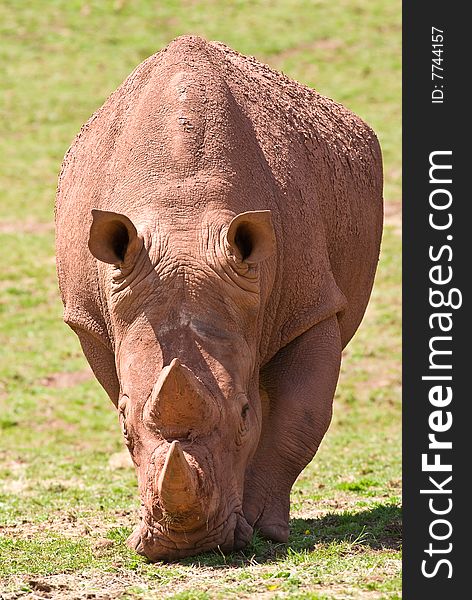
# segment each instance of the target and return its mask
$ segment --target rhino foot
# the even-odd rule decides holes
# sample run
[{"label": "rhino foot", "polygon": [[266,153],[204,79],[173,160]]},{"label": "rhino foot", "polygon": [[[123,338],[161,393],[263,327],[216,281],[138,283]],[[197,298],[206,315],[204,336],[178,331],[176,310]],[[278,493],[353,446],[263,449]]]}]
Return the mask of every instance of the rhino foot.
[{"label": "rhino foot", "polygon": [[289,535],[289,528],[288,524],[284,523],[275,522],[269,518],[261,518],[255,525],[256,528],[264,537],[279,543],[287,543]]},{"label": "rhino foot", "polygon": [[[244,504],[244,513],[249,524],[259,531],[264,537],[280,543],[287,543],[289,535],[289,493],[275,495],[269,491],[269,486],[265,486],[265,493],[258,493],[254,487],[250,495],[247,489]],[[286,496],[285,501],[281,496]]]}]

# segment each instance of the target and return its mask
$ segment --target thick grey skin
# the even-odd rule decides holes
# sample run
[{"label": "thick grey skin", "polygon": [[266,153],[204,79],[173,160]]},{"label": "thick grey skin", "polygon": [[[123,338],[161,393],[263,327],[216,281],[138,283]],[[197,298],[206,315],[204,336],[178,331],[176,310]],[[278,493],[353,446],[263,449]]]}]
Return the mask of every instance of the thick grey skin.
[{"label": "thick grey skin", "polygon": [[[161,228],[172,233],[190,223],[205,221],[207,213],[194,210],[205,204],[224,232],[232,217],[244,211],[271,209],[277,243],[276,253],[260,264],[260,284],[257,319],[250,325],[243,309],[235,321],[245,337],[251,359],[245,367],[231,364],[227,357],[220,359],[232,381],[252,390],[251,405],[254,410],[254,433],[263,428],[247,452],[247,463],[240,459],[244,482],[242,511],[247,522],[275,541],[288,540],[289,493],[294,480],[314,456],[331,419],[332,401],[339,372],[341,352],[360,324],[370,293],[378,257],[382,223],[382,167],[378,142],[370,129],[345,109],[288,80],[218,44],[209,44],[198,38],[182,38],[171,44],[161,62],[170,74],[183,71],[182,62],[192,65],[189,79],[204,87],[216,71],[217,104],[207,109],[215,111],[226,101],[227,91],[219,91],[220,79],[225,77],[230,89],[228,134],[234,140],[209,152],[209,165],[219,161],[218,180],[224,181],[219,193],[213,184],[200,183],[201,191],[185,183],[180,193],[172,186],[173,206],[180,205],[178,221],[169,218],[169,206],[151,180],[138,182],[138,193],[132,195],[127,177],[112,176],[113,196],[105,186],[83,184],[85,177],[97,182],[103,169],[99,152],[93,150],[115,125],[105,107],[90,120],[65,159],[59,187],[57,206],[57,251],[59,280],[65,307],[65,320],[76,332],[92,369],[114,403],[118,405],[124,358],[119,356],[120,335],[110,291],[110,267],[95,260],[86,247],[92,207],[126,214],[144,236],[152,252],[156,220],[138,198],[154,193],[154,210]],[[304,106],[316,105],[320,117],[309,114],[306,120],[313,129],[306,138],[298,132],[300,125],[281,116],[266,126],[253,97],[247,106],[228,65],[225,69],[212,61],[217,52],[243,70],[260,69],[282,107],[276,107],[282,115],[285,89],[302,121]],[[190,231],[167,245],[174,250],[183,238],[193,251],[174,255],[175,266],[189,272],[203,264]],[[140,66],[123,89],[117,91],[108,102],[112,107],[153,73],[153,57]],[[120,160],[123,133],[114,146],[113,173],[125,173],[130,151]],[[228,317],[223,303],[216,300],[230,292],[208,292],[209,302],[222,323]],[[166,324],[174,331],[186,331],[187,325],[179,325],[180,314],[168,315]],[[172,353],[186,353],[170,339],[165,365],[173,358]],[[183,155],[183,181],[188,174],[192,147]],[[203,322],[205,310],[194,303],[190,311]],[[167,168],[177,182],[180,168],[178,161]],[[163,326],[150,316],[157,335],[164,339]],[[262,88],[259,100],[269,106],[273,101]],[[199,364],[187,357],[198,375]],[[238,161],[240,153],[248,156],[247,163]],[[230,180],[235,196],[226,194]],[[219,367],[212,365],[213,374],[218,380]],[[240,149],[233,141],[242,135]],[[209,278],[208,289],[217,289]],[[285,131],[288,142],[285,147],[282,137]],[[186,549],[172,557],[191,553]],[[232,102],[245,110],[232,109]]]},{"label": "thick grey skin", "polygon": [[289,533],[288,525],[291,487],[302,470],[311,462],[330,423],[332,414],[332,403],[340,368],[342,346],[338,320],[333,315],[300,336],[281,350],[261,371],[261,386],[268,396],[267,415],[257,451],[247,472],[244,501],[244,513],[249,523],[255,524],[262,534],[271,539],[286,543]]}]

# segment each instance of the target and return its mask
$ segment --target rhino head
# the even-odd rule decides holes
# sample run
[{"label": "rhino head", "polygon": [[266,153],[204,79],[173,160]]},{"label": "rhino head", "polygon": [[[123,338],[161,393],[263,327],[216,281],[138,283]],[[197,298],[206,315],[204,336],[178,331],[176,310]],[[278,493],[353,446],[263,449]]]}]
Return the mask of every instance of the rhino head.
[{"label": "rhino head", "polygon": [[259,341],[264,307],[268,297],[276,242],[270,211],[264,210],[235,214],[228,211],[207,211],[199,224],[181,223],[175,214],[167,223],[151,223],[149,219],[132,219],[121,213],[93,210],[89,248],[109,284],[107,301],[115,339],[115,361],[120,389],[118,407],[122,431],[136,468],[141,498],[141,523],[128,540],[129,545],[151,560],[174,559],[219,546],[223,550],[239,549],[249,541],[253,530],[245,519],[242,508],[246,469],[257,447],[261,431],[262,412],[259,394]]}]

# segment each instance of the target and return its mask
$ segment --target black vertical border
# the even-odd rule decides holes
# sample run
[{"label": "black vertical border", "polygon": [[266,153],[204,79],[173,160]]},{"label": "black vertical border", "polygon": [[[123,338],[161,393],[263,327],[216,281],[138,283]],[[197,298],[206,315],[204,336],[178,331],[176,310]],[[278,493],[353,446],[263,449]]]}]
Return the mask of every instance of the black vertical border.
[{"label": "black vertical border", "polygon": [[[469,579],[472,536],[472,425],[471,411],[472,397],[467,375],[472,373],[472,321],[467,290],[472,274],[472,223],[470,219],[472,196],[468,179],[472,171],[471,104],[468,89],[471,78],[470,53],[466,51],[472,39],[472,24],[466,15],[466,4],[456,2],[410,1],[403,2],[403,425],[404,523],[403,596],[407,599],[466,598],[472,593]],[[429,352],[428,343],[433,333],[428,324],[428,316],[434,311],[429,304],[429,270],[432,264],[427,254],[430,246],[437,248],[449,243],[453,252],[452,261],[441,261],[453,269],[452,286],[462,290],[463,301],[462,308],[449,310],[453,317],[452,339],[452,378],[453,400],[447,410],[452,411],[453,421],[451,429],[437,438],[452,440],[453,449],[441,452],[444,463],[448,456],[452,464],[452,473],[438,473],[438,482],[452,474],[452,494],[435,497],[452,498],[453,506],[448,518],[453,528],[450,539],[441,542],[430,539],[429,526],[436,517],[428,508],[429,496],[420,494],[420,489],[431,488],[427,477],[435,474],[422,472],[421,455],[428,451],[428,416],[435,408],[428,402],[428,392],[432,384],[420,378],[428,372]],[[452,186],[447,186],[453,193],[451,229],[446,232],[434,231],[429,225],[429,195],[433,188],[429,181],[429,156],[432,151],[452,150]],[[444,81],[432,81],[432,26],[444,30]],[[434,577],[426,578],[421,571],[422,561],[427,558],[429,571],[442,557],[451,561],[452,577],[448,579],[449,567],[443,564]],[[431,93],[435,84],[443,84],[444,104],[431,103]],[[452,552],[430,556],[424,552],[431,543],[442,550],[452,543]],[[453,240],[445,240],[447,234],[453,235]]]}]

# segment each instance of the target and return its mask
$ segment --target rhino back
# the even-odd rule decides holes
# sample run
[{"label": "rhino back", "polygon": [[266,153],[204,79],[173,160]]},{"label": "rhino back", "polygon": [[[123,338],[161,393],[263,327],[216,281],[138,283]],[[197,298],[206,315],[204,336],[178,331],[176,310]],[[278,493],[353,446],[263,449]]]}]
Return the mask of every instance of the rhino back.
[{"label": "rhino back", "polygon": [[252,124],[260,147],[277,183],[276,208],[280,226],[279,239],[282,245],[278,268],[277,293],[273,294],[272,334],[267,357],[324,318],[337,313],[345,346],[361,322],[370,295],[378,260],[383,220],[383,178],[380,146],[374,132],[357,116],[343,106],[261,63],[254,58],[243,56],[220,43],[213,42],[214,47],[224,56],[225,76],[237,102],[242,105]]},{"label": "rhino back", "polygon": [[[218,43],[209,43],[197,37],[183,37],[140,65],[84,126],[65,157],[59,181],[56,205],[57,263],[66,320],[92,332],[110,348],[114,347],[105,290],[106,269],[93,258],[87,247],[92,207],[122,212],[139,224],[169,210],[190,221],[200,218],[208,204],[233,213],[271,208],[278,241],[277,263],[274,284],[269,294],[261,332],[261,358],[263,362],[305,330],[330,315],[338,312],[345,343],[353,335],[365,309],[377,264],[381,227],[381,159],[377,140],[371,130],[358,118],[339,105],[249,57],[243,56]],[[222,193],[209,198],[207,181],[213,179],[224,183]],[[189,193],[175,196],[175,192],[185,180]]]}]

